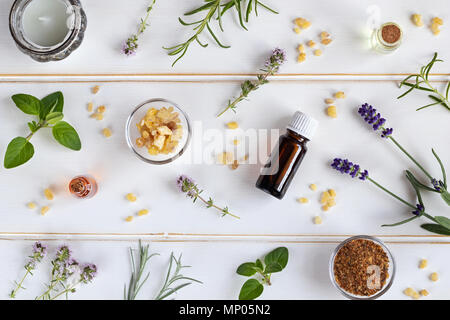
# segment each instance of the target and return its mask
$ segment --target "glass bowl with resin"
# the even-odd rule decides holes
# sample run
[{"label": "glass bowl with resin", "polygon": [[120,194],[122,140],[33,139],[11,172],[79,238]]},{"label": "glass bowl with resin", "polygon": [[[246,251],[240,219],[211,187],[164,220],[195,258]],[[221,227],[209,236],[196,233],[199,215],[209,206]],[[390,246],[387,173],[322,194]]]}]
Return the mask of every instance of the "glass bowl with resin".
[{"label": "glass bowl with resin", "polygon": [[[180,157],[185,152],[189,145],[192,131],[190,120],[186,113],[175,103],[165,99],[159,98],[155,98],[146,101],[137,106],[128,117],[126,125],[126,139],[129,147],[138,158],[147,163],[158,165],[166,164],[174,161]],[[178,113],[179,123],[182,128],[182,136],[174,150],[167,154],[158,154],[154,155],[150,154],[146,146],[140,147],[137,145],[136,140],[142,136],[137,126],[146,115],[148,110],[152,108],[159,110],[165,107],[168,108],[172,107],[174,112]]]},{"label": "glass bowl with resin", "polygon": [[[378,298],[388,291],[392,284],[395,277],[396,267],[395,261],[393,255],[384,243],[380,240],[374,237],[366,235],[357,235],[349,238],[340,243],[333,252],[329,262],[329,273],[331,281],[336,288],[346,297],[353,300],[372,300]],[[388,276],[384,284],[377,292],[372,295],[368,296],[357,295],[349,292],[340,287],[335,278],[334,269],[335,259],[340,249],[353,240],[366,240],[371,241],[380,246],[386,254],[388,258],[389,262],[388,272]]]}]

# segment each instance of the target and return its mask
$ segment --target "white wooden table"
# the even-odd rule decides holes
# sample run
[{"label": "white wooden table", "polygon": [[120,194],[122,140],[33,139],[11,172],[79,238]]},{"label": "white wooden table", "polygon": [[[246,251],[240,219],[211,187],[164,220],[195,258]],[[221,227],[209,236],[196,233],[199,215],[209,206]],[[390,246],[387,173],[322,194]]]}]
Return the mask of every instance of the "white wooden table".
[{"label": "white wooden table", "polygon": [[[198,5],[201,1],[158,1],[151,16],[149,28],[141,38],[138,55],[129,59],[120,53],[121,44],[135,29],[135,24],[144,12],[147,1],[82,0],[88,17],[88,29],[82,46],[67,59],[58,63],[39,64],[17,51],[8,30],[8,13],[13,0],[1,0],[0,5],[0,149],[2,155],[12,137],[27,134],[26,117],[13,104],[9,96],[21,92],[40,97],[60,89],[65,95],[65,118],[79,130],[83,145],[81,153],[69,152],[51,140],[51,132],[39,132],[32,140],[37,152],[30,162],[16,169],[0,171],[0,262],[0,298],[6,298],[14,280],[19,276],[30,246],[35,239],[45,240],[53,250],[61,243],[69,244],[80,259],[97,263],[100,271],[95,282],[73,295],[74,299],[121,299],[123,286],[128,279],[130,270],[127,247],[136,246],[138,238],[151,242],[152,251],[161,253],[151,264],[151,279],[141,298],[151,299],[160,285],[171,251],[182,253],[186,263],[192,265],[190,275],[202,280],[204,285],[193,285],[180,292],[177,298],[194,299],[235,299],[244,280],[234,272],[239,263],[258,258],[277,246],[285,245],[291,250],[287,270],[274,276],[273,286],[261,296],[268,299],[342,299],[332,286],[327,273],[330,254],[340,241],[354,234],[371,234],[385,240],[393,252],[399,267],[394,285],[383,298],[404,298],[402,290],[409,286],[428,289],[434,299],[450,298],[450,276],[445,267],[449,262],[450,240],[427,233],[414,223],[394,228],[380,228],[381,224],[399,221],[411,215],[404,207],[368,183],[355,181],[330,169],[329,164],[334,157],[347,157],[368,169],[372,176],[412,202],[415,197],[403,176],[403,169],[417,170],[390,144],[377,137],[356,114],[357,105],[367,102],[378,108],[394,129],[397,139],[437,176],[440,172],[430,151],[434,146],[446,166],[450,163],[448,112],[439,106],[418,113],[413,110],[428,102],[426,95],[415,93],[399,101],[395,98],[402,92],[396,85],[406,74],[415,72],[437,52],[447,62],[435,65],[433,77],[437,86],[449,79],[450,53],[448,49],[450,10],[447,1],[377,1],[377,8],[370,1],[265,1],[280,12],[279,16],[263,12],[249,23],[249,31],[240,30],[233,15],[224,18],[225,30],[221,39],[233,47],[222,50],[212,43],[206,50],[193,45],[186,56],[172,69],[172,60],[162,48],[184,41],[191,31],[177,23],[177,17]],[[177,102],[204,131],[194,131],[193,146],[212,147],[203,133],[212,128],[224,133],[226,121],[236,120],[242,129],[283,129],[294,110],[302,110],[319,120],[321,126],[310,144],[310,150],[284,199],[279,201],[254,188],[260,165],[242,165],[235,172],[224,166],[189,163],[195,148],[174,163],[162,167],[144,164],[129,151],[124,136],[126,118],[135,106],[148,98],[162,97]],[[275,45],[288,51],[288,61],[271,83],[251,95],[250,100],[242,103],[236,115],[229,113],[217,120],[215,116],[230,98],[238,94],[240,81],[252,77]],[[395,20],[404,27],[405,40],[398,52],[385,56],[374,53],[367,45],[371,12],[380,12],[380,21]],[[226,204],[242,219],[220,218],[215,212],[193,204],[175,189],[175,177],[182,173],[192,176],[220,204]],[[69,178],[82,173],[93,174],[98,180],[100,189],[96,197],[85,202],[72,198],[65,191]],[[305,63],[296,64],[296,45],[318,37],[322,30],[328,31],[334,40],[321,57],[309,55]],[[408,20],[413,12],[421,13],[427,23],[435,14],[444,19],[441,35],[435,38],[428,28],[417,28]],[[25,207],[30,200],[44,206],[43,189],[52,186],[57,194],[46,217]],[[326,116],[324,100],[341,89],[348,97],[338,103],[339,118],[334,120]],[[338,205],[326,213],[320,212],[319,192],[329,188],[336,189]],[[38,284],[47,281],[49,270],[41,269],[21,297],[32,298],[42,289]],[[85,105],[90,101],[108,106],[105,120],[99,122],[89,118]],[[427,210],[443,216],[449,209],[435,195],[426,195]],[[313,26],[300,35],[294,34],[292,20],[299,16],[308,18]],[[127,224],[123,219],[142,208],[149,208],[149,215]],[[127,192],[134,192],[140,200],[132,205],[123,198]],[[430,267],[424,271],[417,269],[420,258],[429,258]],[[439,283],[431,283],[427,277],[433,270],[440,274]],[[104,127],[112,128],[113,136],[107,140],[100,133]],[[324,222],[318,226],[311,222],[314,215],[322,215]],[[301,196],[309,197],[310,204],[300,205],[295,199]],[[89,89],[100,84],[100,92],[94,96]],[[314,193],[307,186],[315,182],[320,190]]]}]

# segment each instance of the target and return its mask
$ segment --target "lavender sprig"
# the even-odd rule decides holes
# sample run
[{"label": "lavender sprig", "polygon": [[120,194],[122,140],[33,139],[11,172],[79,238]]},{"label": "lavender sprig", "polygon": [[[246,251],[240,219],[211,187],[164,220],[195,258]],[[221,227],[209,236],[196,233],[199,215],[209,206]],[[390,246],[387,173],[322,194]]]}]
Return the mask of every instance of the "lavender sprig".
[{"label": "lavender sprig", "polygon": [[423,173],[427,176],[432,186],[432,188],[421,183],[411,174],[409,180],[413,185],[425,190],[440,193],[444,201],[450,206],[450,195],[447,190],[447,179],[445,169],[442,162],[436,152],[432,148],[432,152],[439,164],[442,172],[443,180],[437,180],[409,153],[406,150],[393,136],[393,128],[385,128],[386,119],[382,117],[380,113],[372,106],[366,103],[364,103],[358,110],[358,112],[365,122],[371,125],[374,131],[381,132],[381,137],[390,139]]},{"label": "lavender sprig", "polygon": [[228,207],[221,208],[216,205],[215,204],[212,198],[210,198],[207,200],[200,195],[204,190],[200,190],[193,180],[185,175],[181,175],[177,178],[176,183],[181,193],[185,193],[187,197],[192,198],[194,203],[199,198],[205,205],[206,203],[207,208],[214,208],[218,210],[222,213],[222,217],[228,215],[238,219],[240,219],[240,217],[230,213]]},{"label": "lavender sprig", "polygon": [[138,39],[140,35],[144,32],[149,24],[147,23],[150,13],[153,8],[154,3],[155,4],[156,0],[152,0],[152,4],[148,6],[146,10],[146,14],[145,18],[140,21],[137,33],[130,36],[123,45],[122,50],[122,51],[125,55],[130,56],[135,55],[138,48]]},{"label": "lavender sprig", "polygon": [[20,289],[26,289],[22,286],[25,279],[28,275],[29,274],[33,275],[32,271],[36,269],[37,264],[41,262],[44,258],[46,255],[47,251],[47,247],[41,243],[39,242],[34,243],[34,244],[32,248],[32,255],[28,257],[31,259],[26,263],[24,267],[26,271],[26,272],[22,278],[18,283],[16,281],[16,286],[14,290],[10,293],[10,298],[15,298],[17,293]]},{"label": "lavender sprig", "polygon": [[275,48],[270,57],[266,61],[263,68],[261,70],[264,74],[258,74],[256,81],[247,80],[241,84],[241,94],[231,102],[231,100],[229,101],[227,107],[216,117],[219,117],[224,114],[227,110],[231,110],[236,113],[236,108],[237,104],[246,98],[253,91],[257,90],[260,86],[265,84],[269,82],[267,78],[279,72],[280,67],[286,60],[286,55],[285,51],[279,48]]}]

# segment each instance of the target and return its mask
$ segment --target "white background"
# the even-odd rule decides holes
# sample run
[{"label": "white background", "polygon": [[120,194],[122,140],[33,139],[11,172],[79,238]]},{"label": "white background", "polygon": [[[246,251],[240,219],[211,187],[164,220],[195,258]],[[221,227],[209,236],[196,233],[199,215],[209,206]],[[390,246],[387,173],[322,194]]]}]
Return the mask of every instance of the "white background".
[{"label": "white background", "polygon": [[[265,290],[263,298],[341,298],[328,279],[328,257],[338,242],[353,234],[373,234],[389,242],[399,267],[396,279],[386,298],[403,298],[401,291],[408,286],[431,289],[431,298],[449,298],[445,273],[447,238],[433,236],[420,228],[417,222],[394,228],[380,228],[381,224],[399,221],[410,216],[410,211],[367,182],[355,181],[330,169],[329,164],[334,157],[347,157],[368,169],[372,177],[414,203],[414,195],[404,179],[403,169],[417,170],[391,143],[378,137],[356,114],[358,105],[367,102],[377,107],[393,128],[395,137],[435,175],[441,174],[430,151],[434,146],[445,165],[450,163],[448,144],[448,111],[438,106],[419,112],[413,110],[429,101],[423,93],[414,93],[400,101],[395,98],[402,92],[397,86],[404,73],[414,73],[437,51],[443,60],[450,60],[447,46],[450,35],[445,24],[439,37],[434,37],[428,27],[417,28],[409,21],[410,13],[421,12],[427,25],[435,14],[447,21],[450,10],[446,1],[432,1],[432,5],[419,1],[377,1],[381,21],[394,20],[403,26],[406,41],[396,53],[384,56],[372,52],[367,45],[367,9],[375,3],[367,1],[266,1],[281,12],[275,16],[261,10],[260,17],[251,19],[248,31],[240,30],[232,13],[225,20],[224,42],[233,45],[230,49],[218,49],[212,42],[206,50],[194,45],[185,57],[172,69],[172,60],[161,47],[182,42],[192,31],[179,25],[177,17],[198,5],[198,1],[159,1],[150,17],[151,25],[141,39],[137,57],[127,58],[120,53],[121,44],[135,29],[135,23],[145,11],[146,1],[83,0],[89,23],[83,45],[64,61],[45,64],[35,62],[17,50],[8,31],[8,15],[12,1],[0,0],[0,131],[0,148],[2,155],[11,138],[28,133],[27,118],[12,103],[10,96],[21,91],[40,97],[60,89],[65,95],[65,117],[80,133],[84,148],[78,153],[66,150],[53,141],[50,132],[40,131],[32,140],[37,152],[29,163],[13,170],[0,169],[0,253],[7,262],[0,266],[0,297],[6,298],[13,280],[18,277],[31,243],[30,238],[51,238],[50,245],[54,248],[63,240],[73,246],[79,259],[97,263],[100,268],[99,279],[73,296],[82,299],[121,298],[123,284],[129,275],[128,246],[135,246],[138,238],[153,240],[152,249],[162,254],[155,262],[148,290],[142,298],[151,299],[159,284],[171,250],[183,254],[187,263],[193,266],[190,275],[205,281],[205,285],[186,288],[178,298],[235,299],[243,280],[234,273],[240,263],[260,257],[278,245],[288,245],[291,259],[285,272],[275,275],[273,287]],[[254,188],[260,165],[242,165],[235,172],[224,166],[188,164],[189,153],[171,165],[153,166],[140,162],[127,148],[124,136],[125,119],[137,104],[156,96],[176,101],[202,129],[216,129],[225,133],[227,121],[236,120],[242,129],[283,129],[292,113],[300,109],[318,120],[321,125],[309,146],[309,151],[285,199],[279,201]],[[239,93],[239,81],[256,72],[275,45],[288,51],[288,61],[279,76],[240,105],[236,116],[230,113],[217,120],[215,116],[228,100]],[[176,176],[182,173],[192,176],[219,204],[226,205],[242,219],[222,218],[178,193],[174,183]],[[98,179],[100,188],[97,197],[87,201],[74,200],[65,191],[70,177],[88,172]],[[297,65],[295,49],[298,44],[318,37],[322,30],[328,31],[334,40],[321,57],[309,55],[305,63]],[[50,185],[57,193],[45,218],[25,207],[29,200],[46,206],[43,190]],[[346,91],[347,99],[337,101],[339,118],[326,117],[324,100],[339,90]],[[336,189],[338,205],[326,213],[320,212],[319,192],[329,188]],[[435,194],[425,196],[427,211],[443,216],[449,210]],[[85,106],[90,101],[108,106],[104,121],[90,119]],[[292,20],[299,16],[308,18],[313,26],[300,35],[294,34]],[[23,297],[33,298],[47,278],[45,272],[38,274]],[[435,66],[435,80],[448,80],[448,61]],[[150,215],[126,224],[124,218],[148,207]],[[421,257],[430,257],[430,270],[419,271],[416,264]],[[431,271],[442,273],[440,283],[433,284],[426,278]],[[201,133],[195,132],[192,140],[205,147],[209,146]],[[138,203],[131,204],[123,198],[128,191],[138,195]],[[107,140],[100,133],[104,127],[112,128],[113,136]],[[300,196],[307,196],[311,202],[303,206],[295,201]],[[321,215],[324,221],[319,227],[311,222],[315,215]],[[100,92],[94,96],[89,89],[100,84]],[[310,182],[319,185],[316,193],[308,189]],[[210,260],[216,261],[214,270],[207,264]],[[442,89],[444,82],[435,82]]]}]

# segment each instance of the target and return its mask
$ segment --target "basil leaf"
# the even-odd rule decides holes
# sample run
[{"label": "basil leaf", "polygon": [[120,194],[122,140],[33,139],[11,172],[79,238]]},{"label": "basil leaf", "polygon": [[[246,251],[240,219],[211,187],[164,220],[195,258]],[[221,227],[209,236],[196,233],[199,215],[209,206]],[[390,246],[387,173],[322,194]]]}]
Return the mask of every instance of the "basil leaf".
[{"label": "basil leaf", "polygon": [[426,230],[437,234],[446,235],[450,235],[450,230],[446,228],[441,225],[437,224],[422,224],[421,227]]},{"label": "basil leaf", "polygon": [[81,142],[79,137],[75,129],[71,125],[64,121],[59,121],[53,126],[52,131],[54,138],[62,145],[70,149],[77,151],[81,149]]},{"label": "basil leaf", "polygon": [[37,128],[37,123],[34,121],[29,122],[27,123],[29,128],[33,133],[36,132]]},{"label": "basil leaf", "polygon": [[4,166],[7,170],[21,165],[25,163],[30,159],[31,159],[34,154],[34,148],[32,144],[25,138],[21,137],[16,137],[9,143],[5,154],[4,161]]},{"label": "basil leaf", "polygon": [[17,94],[12,96],[12,99],[18,108],[26,114],[35,115],[39,115],[41,108],[41,101],[35,97],[30,95],[24,94]]},{"label": "basil leaf", "polygon": [[255,279],[248,279],[243,285],[240,291],[239,296],[239,300],[251,300],[255,299],[261,295],[264,289],[263,285],[258,281]]},{"label": "basil leaf", "polygon": [[434,219],[436,222],[445,228],[450,230],[450,219],[447,218],[443,216],[435,216]]},{"label": "basil leaf", "polygon": [[45,117],[45,121],[50,124],[54,124],[63,119],[63,117],[64,117],[62,112],[51,112]]},{"label": "basil leaf", "polygon": [[263,271],[264,268],[262,263],[260,259],[257,259],[255,264],[256,268],[257,268],[262,271]]},{"label": "basil leaf", "polygon": [[266,265],[265,273],[270,273],[279,272],[285,268],[288,262],[288,249],[285,247],[280,247],[268,253],[265,257],[264,261]]},{"label": "basil leaf", "polygon": [[240,265],[236,271],[238,275],[249,276],[247,277],[254,275],[256,272],[255,267],[256,267],[255,263],[249,262],[248,263],[244,263]]},{"label": "basil leaf", "polygon": [[45,97],[41,100],[42,106],[42,108],[40,114],[40,119],[45,119],[48,114],[52,112],[61,112],[63,111],[64,99],[62,92],[58,91],[51,94]]}]

